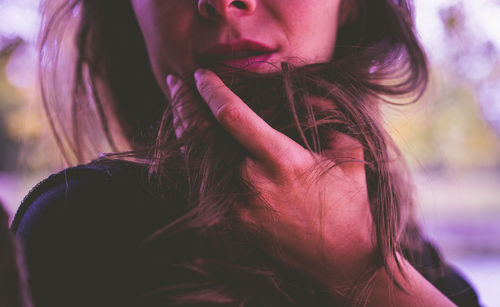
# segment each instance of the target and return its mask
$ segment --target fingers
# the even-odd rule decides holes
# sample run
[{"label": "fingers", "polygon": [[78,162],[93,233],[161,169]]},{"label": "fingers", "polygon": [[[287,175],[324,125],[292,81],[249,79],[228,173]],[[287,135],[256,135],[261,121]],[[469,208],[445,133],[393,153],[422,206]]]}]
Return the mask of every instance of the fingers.
[{"label": "fingers", "polygon": [[349,175],[359,182],[365,178],[364,167],[365,169],[363,145],[356,139],[343,133],[337,132],[331,132],[328,138],[328,149],[324,152],[331,160],[336,162],[346,175]]},{"label": "fingers", "polygon": [[173,124],[175,129],[175,133],[178,140],[185,134],[187,130],[196,129],[196,131],[206,131],[210,126],[210,122],[207,117],[208,110],[204,110],[203,102],[194,94],[196,90],[194,86],[190,86],[179,78],[173,75],[167,75],[166,82],[170,92],[170,101],[172,109],[173,119]]},{"label": "fingers", "polygon": [[182,80],[177,77],[173,75],[167,75],[167,84],[170,91],[170,98],[172,109],[174,129],[175,129],[175,136],[179,139],[189,126],[189,118],[192,118],[191,113],[192,115],[194,111],[200,113],[200,110],[196,110],[196,106],[194,102],[194,97],[190,89],[186,86]]},{"label": "fingers", "polygon": [[228,88],[224,84],[220,78],[214,73],[207,70],[201,69],[196,71],[195,76],[196,85],[200,94],[209,106],[216,119],[223,127],[227,131],[258,160],[272,166],[280,166],[287,163],[295,161],[308,155],[308,151],[283,134],[271,127],[260,117],[254,112],[235,94]]},{"label": "fingers", "polygon": [[334,131],[331,131],[328,137],[328,149],[324,151],[330,154],[333,154],[335,160],[341,161],[352,160],[363,161],[364,159],[363,145],[359,141],[352,137],[347,135],[347,134]]},{"label": "fingers", "polygon": [[167,84],[170,91],[170,99],[172,107],[173,120],[174,122],[175,136],[179,139],[187,127],[185,122],[183,122],[182,117],[182,104],[177,101],[175,97],[179,97],[179,92],[182,86],[182,81],[172,75],[167,75]]}]

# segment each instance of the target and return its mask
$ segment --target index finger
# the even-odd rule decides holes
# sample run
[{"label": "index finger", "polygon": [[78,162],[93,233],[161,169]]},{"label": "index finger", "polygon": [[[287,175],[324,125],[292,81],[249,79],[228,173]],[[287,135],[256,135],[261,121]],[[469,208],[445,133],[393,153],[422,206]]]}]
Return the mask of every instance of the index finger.
[{"label": "index finger", "polygon": [[200,69],[195,72],[196,85],[201,96],[206,101],[215,117],[225,130],[229,133],[256,158],[262,162],[277,166],[281,165],[286,162],[297,161],[300,154],[303,157],[307,150],[285,135],[273,128],[268,124],[252,110],[235,94],[228,88],[216,74],[208,70]]}]

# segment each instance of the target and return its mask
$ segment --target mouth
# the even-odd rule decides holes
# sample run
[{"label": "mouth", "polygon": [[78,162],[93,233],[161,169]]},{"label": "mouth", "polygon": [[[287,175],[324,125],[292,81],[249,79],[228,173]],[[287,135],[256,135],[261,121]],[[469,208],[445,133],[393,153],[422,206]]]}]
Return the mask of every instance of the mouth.
[{"label": "mouth", "polygon": [[217,44],[206,50],[200,53],[197,59],[198,64],[203,67],[214,68],[212,67],[222,66],[224,67],[248,70],[254,70],[265,64],[269,64],[269,61],[274,54],[278,51],[277,49],[258,42],[247,40],[243,40],[224,44]]}]

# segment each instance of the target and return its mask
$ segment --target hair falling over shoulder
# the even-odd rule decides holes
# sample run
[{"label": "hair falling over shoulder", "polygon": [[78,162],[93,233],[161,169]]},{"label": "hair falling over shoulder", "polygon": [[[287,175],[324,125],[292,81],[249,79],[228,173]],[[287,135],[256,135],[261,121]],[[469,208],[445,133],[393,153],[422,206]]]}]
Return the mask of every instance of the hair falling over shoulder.
[{"label": "hair falling over shoulder", "polygon": [[[157,85],[150,67],[143,40],[129,1],[74,0],[60,1],[45,0],[44,28],[40,46],[41,84],[44,105],[56,139],[67,161],[83,162],[101,151],[96,144],[101,139],[114,153],[109,158],[133,158],[150,169],[150,182],[160,199],[169,199],[168,192],[182,195],[183,214],[145,240],[145,249],[166,259],[157,262],[166,276],[160,285],[147,289],[142,297],[144,306],[168,305],[191,306],[227,305],[233,306],[321,306],[332,303],[324,292],[264,253],[259,241],[252,233],[238,224],[234,214],[234,206],[245,205],[245,199],[254,193],[249,185],[241,179],[240,167],[246,152],[214,121],[201,124],[201,118],[208,118],[209,111],[191,112],[190,125],[178,140],[175,135],[172,108]],[[364,149],[364,162],[371,211],[374,221],[379,267],[387,267],[388,260],[400,252],[418,249],[423,240],[412,214],[412,188],[399,152],[384,128],[379,109],[382,103],[404,103],[416,101],[426,88],[428,75],[426,58],[415,35],[411,0],[357,0],[356,13],[339,30],[334,57],[331,62],[297,67],[282,62],[279,73],[262,75],[245,72],[234,72],[221,76],[227,85],[274,128],[284,133],[312,152],[325,153],[327,137],[332,131],[347,134],[360,142]],[[375,268],[369,268],[362,279],[353,286],[346,301],[338,303],[360,307],[366,302]],[[66,106],[68,117],[54,111],[58,104]],[[74,50],[74,57],[67,61],[65,50]],[[70,88],[63,88],[67,83],[68,69],[72,75]],[[332,103],[318,105],[316,97]],[[61,82],[61,73],[65,73],[66,82]],[[193,81],[184,81],[194,88]],[[176,247],[165,251],[161,247]]]}]

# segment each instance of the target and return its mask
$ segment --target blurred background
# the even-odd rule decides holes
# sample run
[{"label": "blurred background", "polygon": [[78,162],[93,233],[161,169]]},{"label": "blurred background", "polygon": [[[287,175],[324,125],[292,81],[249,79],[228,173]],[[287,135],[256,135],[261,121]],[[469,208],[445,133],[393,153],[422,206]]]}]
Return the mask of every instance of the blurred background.
[{"label": "blurred background", "polygon": [[[500,306],[500,174],[500,0],[415,0],[418,31],[432,63],[432,81],[428,93],[419,103],[403,107],[386,107],[387,126],[403,151],[410,165],[418,193],[418,212],[427,235],[440,246],[442,252],[449,261],[465,273],[476,288],[484,306]],[[38,12],[38,0],[0,0],[0,198],[6,205],[11,218],[23,198],[36,183],[63,166],[44,117],[37,93],[37,53],[35,43],[40,20]]]}]

